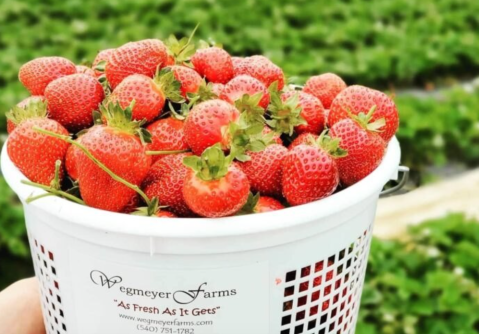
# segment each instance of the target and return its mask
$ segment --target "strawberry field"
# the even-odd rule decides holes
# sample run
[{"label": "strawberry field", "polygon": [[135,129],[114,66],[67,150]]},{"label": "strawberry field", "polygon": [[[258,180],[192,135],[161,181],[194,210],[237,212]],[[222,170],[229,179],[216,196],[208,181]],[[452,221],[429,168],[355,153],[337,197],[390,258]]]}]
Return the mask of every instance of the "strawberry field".
[{"label": "strawberry field", "polygon": [[[412,167],[409,189],[440,180],[448,169],[453,174],[479,166],[479,82],[473,80],[479,75],[479,45],[477,41],[479,2],[470,0],[378,0],[306,1],[242,1],[225,0],[204,2],[195,0],[175,1],[132,0],[107,2],[73,0],[65,1],[3,0],[0,6],[0,149],[6,137],[6,120],[2,114],[29,95],[18,79],[19,67],[35,57],[60,55],[76,63],[90,65],[99,50],[116,47],[129,41],[150,38],[166,39],[170,34],[186,36],[200,23],[196,38],[224,43],[229,53],[240,56],[263,54],[284,69],[288,82],[303,85],[308,77],[325,72],[334,72],[342,77],[348,85],[363,84],[382,90],[393,96],[401,117],[401,123],[396,135],[402,145],[402,164]],[[361,334],[479,333],[479,274],[477,263],[479,256],[479,224],[460,215],[451,215],[446,218],[425,223],[410,230],[406,239],[399,241],[374,240],[357,332]],[[22,208],[0,173],[0,290],[15,280],[32,274]]]}]

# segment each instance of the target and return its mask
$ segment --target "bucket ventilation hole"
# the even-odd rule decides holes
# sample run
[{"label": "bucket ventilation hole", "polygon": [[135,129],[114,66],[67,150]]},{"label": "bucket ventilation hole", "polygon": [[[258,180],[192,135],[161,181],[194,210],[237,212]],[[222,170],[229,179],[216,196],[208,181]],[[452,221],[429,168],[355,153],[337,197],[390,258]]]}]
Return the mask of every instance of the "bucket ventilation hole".
[{"label": "bucket ventilation hole", "polygon": [[58,277],[57,268],[55,262],[55,254],[33,236],[29,234],[29,237],[35,271],[37,277],[39,281],[41,298],[44,317],[47,334],[62,334],[67,333],[67,328],[65,324],[65,314],[63,310],[61,291],[61,287],[58,281]]},{"label": "bucket ventilation hole", "polygon": [[282,306],[281,330],[279,334],[353,334],[359,306],[370,244],[372,224],[361,236],[348,247],[327,258],[286,273],[285,278],[284,301]]}]

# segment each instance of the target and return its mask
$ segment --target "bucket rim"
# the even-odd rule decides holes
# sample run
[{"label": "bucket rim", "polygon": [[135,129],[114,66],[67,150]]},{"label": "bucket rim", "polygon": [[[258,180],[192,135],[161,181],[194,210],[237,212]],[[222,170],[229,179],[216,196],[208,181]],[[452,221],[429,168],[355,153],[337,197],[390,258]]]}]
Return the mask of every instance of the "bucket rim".
[{"label": "bucket rim", "polygon": [[21,183],[21,180],[27,179],[13,164],[8,155],[7,151],[8,139],[3,145],[1,157],[1,169],[6,181],[24,204],[54,216],[59,219],[68,223],[59,228],[68,228],[68,224],[80,225],[86,228],[105,232],[126,234],[136,236],[179,238],[211,238],[232,236],[261,233],[293,227],[334,215],[347,208],[364,202],[376,193],[378,194],[385,184],[395,176],[399,165],[401,152],[398,140],[394,137],[388,144],[387,150],[382,162],[373,172],[361,181],[326,198],[306,204],[265,213],[219,218],[174,218],[144,217],[111,212],[81,205],[58,197],[46,197],[28,204],[24,201],[31,195],[36,196],[46,192]]}]

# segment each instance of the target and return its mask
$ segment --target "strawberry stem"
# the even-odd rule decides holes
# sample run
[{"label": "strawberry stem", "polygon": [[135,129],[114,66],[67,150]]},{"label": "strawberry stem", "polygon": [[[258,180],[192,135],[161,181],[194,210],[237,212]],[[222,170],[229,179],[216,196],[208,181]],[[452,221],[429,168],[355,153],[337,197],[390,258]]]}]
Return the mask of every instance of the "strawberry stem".
[{"label": "strawberry stem", "polygon": [[191,151],[188,149],[184,149],[186,150],[180,150],[162,151],[146,151],[146,154],[149,155],[165,155],[176,154],[185,153]]},{"label": "strawberry stem", "polygon": [[38,127],[33,127],[34,130],[40,133],[63,140],[77,147],[84,152],[86,156],[113,179],[118,182],[119,182],[138,193],[144,200],[149,208],[151,201],[145,193],[136,185],[132,184],[116,174],[100,161],[94,157],[88,149],[84,146],[76,141],[72,140],[69,136],[63,135],[58,134]]},{"label": "strawberry stem", "polygon": [[48,192],[48,194],[44,194],[37,196],[28,198],[26,202],[30,203],[35,200],[45,197],[47,196],[45,195],[54,195],[64,197],[72,201],[82,205],[85,205],[84,201],[66,192],[56,189],[55,189],[50,186],[46,186],[42,184],[37,183],[25,180],[22,180],[21,183],[42,189]]}]

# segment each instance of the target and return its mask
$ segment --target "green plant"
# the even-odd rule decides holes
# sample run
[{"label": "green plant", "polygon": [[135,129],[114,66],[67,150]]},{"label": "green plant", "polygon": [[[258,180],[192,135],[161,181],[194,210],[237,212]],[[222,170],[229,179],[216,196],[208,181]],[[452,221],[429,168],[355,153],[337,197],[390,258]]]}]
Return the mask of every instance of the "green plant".
[{"label": "green plant", "polygon": [[357,334],[419,334],[423,333],[434,334],[479,334],[479,238],[479,222],[469,221],[460,215],[452,215],[445,218],[432,221],[410,229],[407,241],[373,241],[369,263],[366,283],[364,288]]},{"label": "green plant", "polygon": [[402,147],[402,162],[417,172],[422,172],[425,167],[432,165],[442,165],[452,161],[459,162],[471,166],[477,166],[479,162],[479,114],[478,110],[479,102],[479,89],[471,93],[461,88],[457,88],[442,93],[437,97],[420,98],[413,96],[400,96],[395,99],[400,113],[401,123],[397,135]]}]

